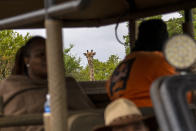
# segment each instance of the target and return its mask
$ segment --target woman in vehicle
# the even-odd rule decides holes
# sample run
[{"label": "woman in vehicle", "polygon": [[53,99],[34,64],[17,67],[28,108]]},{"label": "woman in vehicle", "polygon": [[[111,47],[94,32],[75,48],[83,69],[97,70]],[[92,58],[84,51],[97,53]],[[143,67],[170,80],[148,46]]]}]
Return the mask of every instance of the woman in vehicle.
[{"label": "woman in vehicle", "polygon": [[163,21],[158,19],[143,21],[139,27],[139,31],[138,38],[135,43],[135,47],[132,51],[120,64],[115,70],[107,83],[107,91],[110,98],[114,100],[120,97],[124,97],[131,100],[139,107],[151,107],[152,103],[150,97],[150,87],[153,81],[162,76],[172,75],[176,73],[174,68],[169,65],[165,59],[163,55],[162,50],[163,45],[168,38],[168,34],[166,25]]},{"label": "woman in vehicle", "polygon": [[[4,115],[17,115],[26,114],[39,113],[43,113],[44,109],[44,104],[46,100],[46,94],[48,93],[47,84],[47,75],[46,48],[45,39],[39,36],[31,37],[24,46],[20,48],[16,55],[15,64],[13,68],[12,73],[7,79],[1,81],[0,86],[0,96],[2,96],[4,101]],[[68,97],[67,95],[68,101],[68,109],[72,110],[93,108],[92,104],[84,94],[77,84],[77,82],[71,76],[66,78]],[[30,126],[28,127],[7,128],[4,130],[18,130],[22,131],[31,130],[41,130],[44,128],[37,126]],[[75,93],[78,95],[73,95]]]}]

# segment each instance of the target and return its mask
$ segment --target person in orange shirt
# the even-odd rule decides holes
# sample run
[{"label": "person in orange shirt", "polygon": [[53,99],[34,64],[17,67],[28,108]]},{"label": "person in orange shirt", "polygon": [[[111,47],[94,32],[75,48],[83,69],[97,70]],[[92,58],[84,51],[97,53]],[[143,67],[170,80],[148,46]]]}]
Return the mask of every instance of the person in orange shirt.
[{"label": "person in orange shirt", "polygon": [[125,58],[118,66],[113,73],[111,77],[107,82],[106,86],[108,94],[111,100],[114,100],[118,98],[123,97],[131,100],[139,107],[151,107],[152,103],[150,97],[150,92],[149,94],[150,87],[153,81],[162,76],[172,75],[176,73],[175,69],[168,64],[164,57],[162,52],[161,52],[163,45],[168,38],[168,34],[166,24],[162,20],[156,19],[144,21],[140,24],[138,38],[135,44],[135,47],[129,55],[125,57]]}]

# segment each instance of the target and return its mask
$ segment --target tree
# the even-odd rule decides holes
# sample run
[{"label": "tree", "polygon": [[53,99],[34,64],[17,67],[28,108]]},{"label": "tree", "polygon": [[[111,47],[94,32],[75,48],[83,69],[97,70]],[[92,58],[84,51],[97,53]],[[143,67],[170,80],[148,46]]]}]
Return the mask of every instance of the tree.
[{"label": "tree", "polygon": [[124,41],[125,39],[124,45],[125,43],[125,53],[127,56],[130,52],[130,48],[129,35],[125,35],[127,36],[123,36]]},{"label": "tree", "polygon": [[[27,40],[31,37],[28,32],[24,37],[18,33],[12,30],[3,30],[5,31],[0,31],[0,79],[4,79],[5,78],[10,74],[14,63],[15,55],[18,49],[25,44]],[[78,58],[70,53],[71,49],[74,47],[73,44],[70,44],[69,48],[65,48],[63,52],[64,58],[64,63],[66,71],[66,75],[74,77],[76,80],[81,81],[89,80],[89,71],[88,66],[84,67],[80,66],[81,58]],[[97,80],[106,80],[111,74],[119,62],[119,58],[115,55],[111,55],[106,62],[102,62],[97,59],[94,60],[95,74],[96,81]]]},{"label": "tree", "polygon": [[[169,37],[170,37],[177,34],[182,34],[183,32],[182,25],[184,22],[184,13],[183,11],[179,11],[178,13],[182,16],[179,18],[174,18],[167,20],[169,21],[164,21],[166,22],[169,35]],[[122,37],[124,38],[125,41],[125,43],[126,47],[125,45],[126,54],[130,53],[129,52],[129,36],[127,35]],[[193,24],[195,30],[196,28],[196,8],[192,10],[193,16]],[[152,17],[150,17],[144,19],[160,18],[161,18],[161,15]],[[194,31],[195,35],[194,37],[196,40],[196,31]],[[138,25],[141,21],[138,21],[140,22],[137,22]]]},{"label": "tree", "polygon": [[170,37],[177,34],[182,34],[183,32],[182,25],[184,22],[184,17],[180,17],[182,18],[174,18],[170,19],[167,21],[166,22],[169,35],[169,37]]},{"label": "tree", "polygon": [[89,69],[88,65],[84,67],[80,70],[80,71],[78,75],[78,79],[76,80],[81,81],[89,81],[90,79],[89,73]]},{"label": "tree", "polygon": [[31,36],[27,33],[24,37],[18,33],[12,30],[3,30],[5,31],[0,31],[0,80],[5,78],[11,73],[11,69],[12,69],[14,63],[15,55],[17,51],[30,37]]},{"label": "tree", "polygon": [[[182,34],[183,32],[182,25],[184,22],[184,13],[183,11],[179,11],[178,13],[182,16],[179,18],[173,18],[167,21],[166,21],[169,34],[170,37],[177,34]],[[193,16],[193,24],[195,30],[196,28],[196,8],[192,10]],[[195,36],[194,36],[196,40],[196,31],[194,32],[195,34]]]},{"label": "tree", "polygon": [[74,77],[76,80],[80,80],[81,79],[80,76],[81,78],[80,71],[82,70],[82,66],[80,65],[81,59],[79,58],[77,58],[70,53],[71,49],[75,46],[72,44],[71,43],[69,48],[64,49],[64,63],[66,71],[66,73],[65,71],[66,75]]},{"label": "tree", "polygon": [[[28,32],[24,37],[18,33],[12,30],[3,30],[5,31],[0,31],[0,80],[4,79],[8,76],[10,75],[14,63],[15,57],[15,55],[18,49],[25,44],[27,40],[31,37]],[[81,77],[80,72],[82,70],[82,66],[80,66],[80,63],[81,59],[74,56],[70,54],[70,52],[73,47],[73,46],[71,43],[70,46],[71,47],[64,49],[64,62],[66,69],[66,74],[70,76],[72,76],[77,79],[80,80]]]},{"label": "tree", "polygon": [[106,70],[106,74],[105,78],[108,79],[109,77],[109,75],[110,77],[116,67],[119,65],[120,61],[119,57],[116,55],[111,55],[106,62],[107,69]]},{"label": "tree", "polygon": [[[95,80],[107,80],[111,75],[114,70],[119,63],[120,61],[119,62],[119,57],[116,55],[111,55],[106,62],[102,62],[97,59],[95,59],[93,60],[94,70],[94,74]],[[89,69],[88,64],[81,72],[85,77],[84,81],[85,80],[89,80],[89,71],[88,67]]]}]

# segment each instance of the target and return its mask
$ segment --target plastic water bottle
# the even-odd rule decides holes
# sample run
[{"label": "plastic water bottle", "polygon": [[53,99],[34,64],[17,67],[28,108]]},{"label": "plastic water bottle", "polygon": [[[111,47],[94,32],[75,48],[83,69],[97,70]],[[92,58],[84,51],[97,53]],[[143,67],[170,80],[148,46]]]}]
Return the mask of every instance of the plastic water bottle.
[{"label": "plastic water bottle", "polygon": [[48,93],[46,96],[46,101],[44,105],[44,112],[46,113],[50,113],[51,112],[50,107],[50,95]]},{"label": "plastic water bottle", "polygon": [[50,131],[50,124],[51,126],[50,121],[51,114],[50,110],[51,112],[50,107],[50,96],[48,93],[46,96],[46,101],[44,105],[44,112],[43,117],[44,115],[44,125],[45,131]]}]

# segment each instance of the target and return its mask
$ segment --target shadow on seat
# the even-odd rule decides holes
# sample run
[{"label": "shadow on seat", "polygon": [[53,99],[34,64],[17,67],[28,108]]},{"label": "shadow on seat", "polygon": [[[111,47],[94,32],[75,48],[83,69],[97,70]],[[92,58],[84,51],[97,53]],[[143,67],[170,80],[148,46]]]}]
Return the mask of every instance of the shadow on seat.
[{"label": "shadow on seat", "polygon": [[95,108],[95,106],[85,93],[84,91],[73,77],[66,77],[67,91],[68,106],[70,110],[84,109]]},{"label": "shadow on seat", "polygon": [[84,112],[76,114],[75,114],[69,117],[68,120],[68,129],[69,127],[68,131],[93,131],[94,128],[101,125],[104,125],[104,117],[103,113],[97,112]]}]

